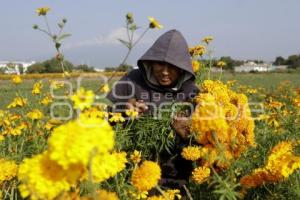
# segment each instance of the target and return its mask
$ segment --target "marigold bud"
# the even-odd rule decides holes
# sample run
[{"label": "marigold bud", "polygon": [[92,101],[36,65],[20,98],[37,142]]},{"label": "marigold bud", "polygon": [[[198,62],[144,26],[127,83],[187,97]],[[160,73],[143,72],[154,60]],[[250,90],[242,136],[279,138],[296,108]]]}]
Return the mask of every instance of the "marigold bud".
[{"label": "marigold bud", "polygon": [[66,17],[65,19],[64,17],[62,20],[63,23],[66,23],[67,21]]},{"label": "marigold bud", "polygon": [[38,29],[39,28],[38,25],[34,24],[33,27],[33,29]]},{"label": "marigold bud", "polygon": [[127,22],[130,24],[134,22],[133,18],[133,14],[131,13],[127,13],[126,16]]}]

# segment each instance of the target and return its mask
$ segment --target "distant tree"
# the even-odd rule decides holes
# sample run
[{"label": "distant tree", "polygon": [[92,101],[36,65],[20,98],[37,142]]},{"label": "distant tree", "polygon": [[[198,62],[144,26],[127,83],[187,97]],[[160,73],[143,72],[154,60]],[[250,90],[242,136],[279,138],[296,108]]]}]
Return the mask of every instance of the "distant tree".
[{"label": "distant tree", "polygon": [[283,57],[279,56],[277,58],[276,56],[275,62],[274,60],[273,64],[278,66],[279,65],[285,65],[286,61]]},{"label": "distant tree", "polygon": [[117,67],[118,71],[127,72],[132,70],[133,68],[133,66],[125,64],[122,65],[121,64],[118,68]]},{"label": "distant tree", "polygon": [[234,65],[234,60],[229,56],[224,56],[220,58],[220,61],[222,61],[226,63],[226,69],[228,69],[232,70],[234,66],[233,63]]},{"label": "distant tree", "polygon": [[[53,59],[47,60],[43,62],[36,63],[28,67],[27,73],[61,73],[62,71],[62,69],[60,63],[56,58],[51,58]],[[66,60],[65,59],[64,64],[65,71],[72,71],[74,67],[74,65],[70,62]]]},{"label": "distant tree", "polygon": [[233,67],[239,66],[243,64],[243,61],[235,60],[233,59],[229,56],[224,56],[220,58],[219,61],[222,61],[226,63],[226,69],[232,70],[235,68]]},{"label": "distant tree", "polygon": [[14,69],[15,68],[15,64],[14,64],[10,62],[6,65],[7,68]]},{"label": "distant tree", "polygon": [[37,65],[40,63],[36,63],[36,64],[29,66],[27,70],[27,73],[45,73],[46,69],[44,66],[40,65]]},{"label": "distant tree", "polygon": [[6,68],[5,67],[1,67],[0,70],[0,74],[4,74],[6,70]]},{"label": "distant tree", "polygon": [[20,75],[21,74],[25,73],[24,72],[24,69],[23,64],[19,64],[18,67]]},{"label": "distant tree", "polygon": [[103,70],[107,72],[116,71],[127,72],[133,69],[133,66],[125,64],[121,65],[117,67],[107,67]]},{"label": "distant tree", "polygon": [[262,60],[253,60],[251,61],[257,64],[261,64],[265,62]]},{"label": "distant tree", "polygon": [[74,66],[74,70],[82,72],[96,72],[96,69],[95,71],[94,67],[86,65],[87,64],[81,64],[83,65],[79,65],[75,67]]},{"label": "distant tree", "polygon": [[299,68],[300,66],[300,55],[291,55],[291,57],[290,55],[286,61],[286,64],[289,65],[290,68]]}]

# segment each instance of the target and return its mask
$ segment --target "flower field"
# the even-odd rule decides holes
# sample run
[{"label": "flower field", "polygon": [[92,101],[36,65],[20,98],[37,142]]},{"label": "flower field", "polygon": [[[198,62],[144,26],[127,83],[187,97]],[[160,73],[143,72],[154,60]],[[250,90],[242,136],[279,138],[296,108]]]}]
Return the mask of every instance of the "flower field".
[{"label": "flower field", "polygon": [[[0,89],[1,96],[0,113],[0,125],[1,171],[0,182],[2,198],[63,199],[174,199],[182,197],[179,190],[165,190],[159,187],[160,169],[156,162],[158,153],[172,148],[174,137],[170,123],[170,113],[165,113],[160,120],[147,117],[135,118],[133,112],[127,112],[129,119],[125,120],[121,115],[106,112],[104,108],[107,100],[95,96],[104,93],[98,91],[99,80],[95,78],[86,78],[81,84],[82,89],[78,91],[76,79],[52,79],[24,80],[16,76],[9,81],[2,79]],[[299,176],[300,158],[298,150],[300,133],[300,92],[298,74],[280,74],[240,75],[236,81],[232,74],[224,74],[223,81],[205,81],[199,85],[203,90],[196,98],[197,108],[192,115],[190,146],[185,147],[181,154],[185,159],[193,161],[195,168],[191,175],[187,190],[190,199],[240,199],[297,199],[300,193]],[[211,105],[203,102],[212,102],[223,109],[217,118],[203,120],[199,116],[210,115]],[[232,118],[236,112],[246,116],[237,120]],[[160,196],[150,194],[154,187],[160,192]],[[244,112],[241,108],[247,108]],[[241,107],[236,105],[245,104]]]}]

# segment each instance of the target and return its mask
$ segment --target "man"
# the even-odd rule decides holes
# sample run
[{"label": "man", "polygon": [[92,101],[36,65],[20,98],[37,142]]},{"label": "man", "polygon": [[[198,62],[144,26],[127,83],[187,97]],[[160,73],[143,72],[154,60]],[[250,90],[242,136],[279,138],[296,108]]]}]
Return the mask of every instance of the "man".
[{"label": "man", "polygon": [[[192,68],[191,59],[186,41],[180,32],[176,30],[170,30],[158,38],[152,46],[137,62],[139,68],[130,72],[125,76],[120,79],[112,90],[106,97],[112,101],[117,109],[122,110],[130,108],[138,111],[139,115],[154,114],[162,108],[161,105],[171,104],[173,102],[189,102],[197,94],[198,90],[194,83],[195,76]],[[188,163],[181,158],[180,151],[177,147],[186,139],[189,132],[188,120],[175,120],[172,126],[179,136],[176,149],[178,154],[176,159],[171,160],[170,157],[161,159],[162,175],[162,184],[169,186],[179,187],[186,183],[191,167],[191,163]]]}]

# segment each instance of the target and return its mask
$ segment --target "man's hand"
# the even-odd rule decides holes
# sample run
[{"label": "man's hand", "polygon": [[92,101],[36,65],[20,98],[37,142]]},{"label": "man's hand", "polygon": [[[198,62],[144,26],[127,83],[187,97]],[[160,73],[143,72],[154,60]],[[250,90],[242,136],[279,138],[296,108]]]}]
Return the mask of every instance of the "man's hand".
[{"label": "man's hand", "polygon": [[190,134],[190,119],[187,117],[182,113],[178,113],[175,118],[173,123],[171,125],[175,131],[182,139],[186,140]]},{"label": "man's hand", "polygon": [[143,100],[138,100],[138,101],[135,99],[129,99],[126,106],[126,109],[132,109],[138,112],[139,117],[140,115],[141,114],[148,110],[148,105],[147,107]]}]

